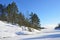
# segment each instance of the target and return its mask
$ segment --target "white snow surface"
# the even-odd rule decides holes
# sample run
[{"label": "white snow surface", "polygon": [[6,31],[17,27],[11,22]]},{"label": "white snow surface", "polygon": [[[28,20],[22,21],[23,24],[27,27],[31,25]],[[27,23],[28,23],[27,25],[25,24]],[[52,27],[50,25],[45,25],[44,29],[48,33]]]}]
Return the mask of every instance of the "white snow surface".
[{"label": "white snow surface", "polygon": [[[31,32],[29,32],[27,28],[27,27],[22,26],[20,27],[17,25],[13,25],[9,23],[1,21],[0,22],[0,40],[60,40],[60,30],[56,30],[52,29],[54,30],[48,29],[43,29],[39,31],[35,29],[32,28],[33,31]],[[26,28],[27,30],[25,30]]]},{"label": "white snow surface", "polygon": [[[19,35],[23,35],[32,34],[40,31],[37,31],[39,30],[33,29],[33,32],[29,32],[27,27],[23,26],[20,27],[19,25],[13,25],[10,23],[5,22],[1,21],[0,22],[0,38],[10,37],[14,37]],[[26,29],[28,30],[25,30]]]}]

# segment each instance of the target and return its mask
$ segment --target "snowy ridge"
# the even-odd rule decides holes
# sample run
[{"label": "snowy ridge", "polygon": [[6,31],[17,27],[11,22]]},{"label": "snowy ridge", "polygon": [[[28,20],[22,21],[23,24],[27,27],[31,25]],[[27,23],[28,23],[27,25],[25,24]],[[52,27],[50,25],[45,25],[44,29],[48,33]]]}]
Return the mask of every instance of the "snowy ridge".
[{"label": "snowy ridge", "polygon": [[[3,37],[12,36],[13,37],[17,35],[26,34],[32,34],[36,32],[38,32],[38,30],[34,29],[33,28],[34,31],[33,32],[29,32],[28,30],[27,27],[22,26],[20,27],[17,25],[13,25],[9,23],[0,21],[0,36]],[[25,30],[26,28],[27,30]]]}]

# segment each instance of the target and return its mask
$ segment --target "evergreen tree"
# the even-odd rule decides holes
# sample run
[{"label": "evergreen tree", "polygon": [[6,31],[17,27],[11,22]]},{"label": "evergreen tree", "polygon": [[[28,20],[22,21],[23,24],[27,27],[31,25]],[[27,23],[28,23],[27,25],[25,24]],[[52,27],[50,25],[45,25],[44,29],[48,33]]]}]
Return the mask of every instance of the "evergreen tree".
[{"label": "evergreen tree", "polygon": [[18,18],[18,23],[20,26],[24,26],[25,21],[25,17],[24,16],[21,12],[17,15],[19,15]]},{"label": "evergreen tree", "polygon": [[26,18],[25,21],[25,26],[27,27],[31,27],[31,23],[30,23],[28,18]]},{"label": "evergreen tree", "polygon": [[7,8],[6,6],[7,16],[7,21],[10,22],[12,21],[12,15],[11,10],[12,12],[11,8],[11,4],[8,4]]},{"label": "evergreen tree", "polygon": [[38,29],[36,28],[40,28],[40,21],[37,15],[38,14],[36,14],[32,12],[30,16],[32,16],[30,18],[32,26],[32,27]]},{"label": "evergreen tree", "polygon": [[31,12],[30,17],[30,23],[33,24],[33,19],[32,21],[33,16],[33,12]]},{"label": "evergreen tree", "polygon": [[12,17],[12,23],[14,23],[15,25],[17,18],[16,14],[17,15],[18,14],[18,10],[17,6],[15,2],[12,2],[11,6],[12,10],[11,9]]},{"label": "evergreen tree", "polygon": [[12,24],[16,24],[17,22],[16,23],[17,19],[18,9],[16,4],[17,3],[13,2],[7,6],[7,17],[8,15],[7,19],[9,23],[10,21]]},{"label": "evergreen tree", "polygon": [[5,7],[4,5],[0,4],[0,20],[5,21],[6,21],[6,18]]}]

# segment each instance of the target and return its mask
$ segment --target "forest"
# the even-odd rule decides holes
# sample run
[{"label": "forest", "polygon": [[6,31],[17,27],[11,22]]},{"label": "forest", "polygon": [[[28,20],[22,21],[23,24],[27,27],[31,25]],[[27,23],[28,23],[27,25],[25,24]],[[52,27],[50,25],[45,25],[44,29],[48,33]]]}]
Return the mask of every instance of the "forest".
[{"label": "forest", "polygon": [[[12,24],[15,25],[15,24],[18,24],[19,26],[24,26],[29,28],[34,28],[34,29],[41,29],[41,24],[40,24],[40,20],[38,16],[37,13],[34,13],[34,12],[30,12],[29,16],[30,16],[29,18],[25,17],[25,15],[23,14],[23,12],[21,12],[18,10],[18,8],[15,2],[12,2],[12,3],[7,5],[7,6],[0,4],[0,20],[5,21]],[[26,13],[25,13],[26,14]],[[27,16],[27,15],[26,16]]]}]

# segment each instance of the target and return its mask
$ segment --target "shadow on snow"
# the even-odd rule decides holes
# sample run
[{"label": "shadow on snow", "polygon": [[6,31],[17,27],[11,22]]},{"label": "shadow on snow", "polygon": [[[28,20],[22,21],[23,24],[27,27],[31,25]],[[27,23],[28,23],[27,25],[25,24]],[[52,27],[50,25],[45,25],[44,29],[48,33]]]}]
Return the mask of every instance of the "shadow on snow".
[{"label": "shadow on snow", "polygon": [[53,35],[48,35],[40,37],[28,38],[22,40],[30,40],[39,39],[50,38],[59,38],[60,36],[60,34],[51,34]]}]

